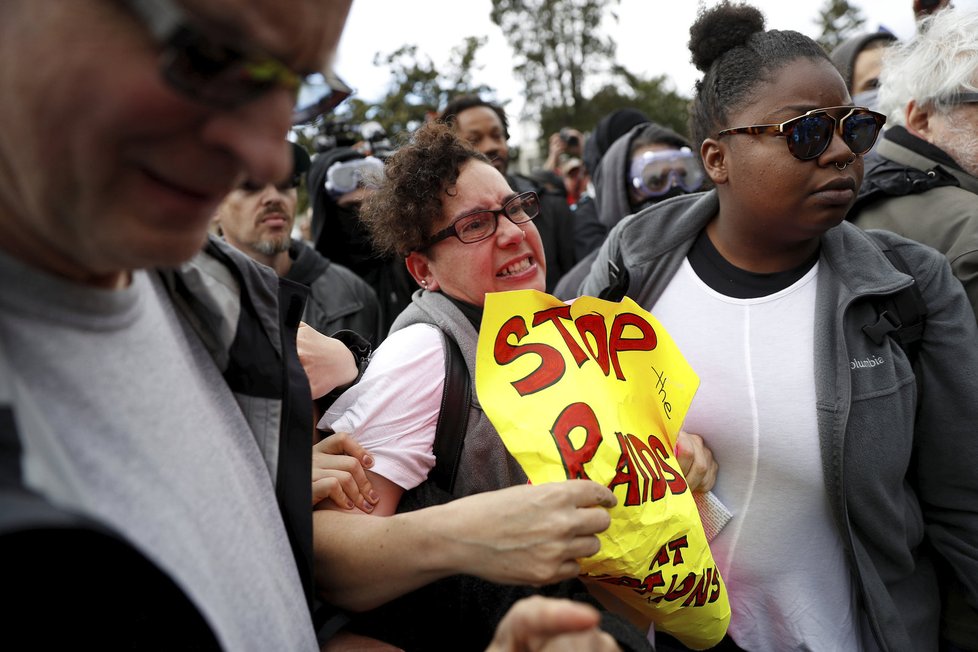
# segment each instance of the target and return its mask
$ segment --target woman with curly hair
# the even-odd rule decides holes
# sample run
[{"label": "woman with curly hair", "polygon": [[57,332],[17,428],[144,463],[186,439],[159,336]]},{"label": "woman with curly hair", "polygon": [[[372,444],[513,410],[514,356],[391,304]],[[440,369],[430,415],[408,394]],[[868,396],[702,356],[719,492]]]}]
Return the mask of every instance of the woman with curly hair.
[{"label": "woman with curly hair", "polygon": [[[818,43],[794,31],[765,30],[763,16],[752,6],[724,2],[701,13],[691,30],[692,62],[704,73],[692,104],[691,131],[715,190],[671,199],[623,221],[611,232],[582,290],[593,295],[612,285],[607,263],[617,262],[628,295],[660,319],[700,377],[700,385],[684,424],[702,435],[723,470],[713,491],[735,515],[710,545],[728,589],[732,614],[725,650],[938,650],[941,603],[940,568],[963,583],[970,608],[978,607],[978,437],[978,332],[964,291],[939,252],[887,232],[864,232],[843,221],[863,178],[863,154],[873,146],[884,117],[852,103],[844,81]],[[885,333],[908,334],[880,308],[916,281],[927,312],[917,354]],[[911,273],[899,271],[883,250],[897,253]]]},{"label": "woman with curly hair", "polygon": [[[362,378],[331,405],[320,423],[321,429],[349,433],[368,451],[373,463],[366,472],[379,499],[368,514],[335,509],[328,502],[314,515],[318,558],[344,560],[332,567],[316,568],[329,583],[328,598],[367,612],[356,616],[348,629],[408,649],[484,649],[509,605],[532,593],[568,597],[598,606],[578,579],[578,559],[595,553],[600,545],[595,534],[610,524],[606,508],[616,501],[610,490],[586,479],[532,486],[482,411],[474,390],[474,366],[479,324],[486,293],[522,289],[545,290],[545,262],[540,237],[532,221],[539,211],[535,193],[514,193],[498,169],[441,123],[423,125],[386,163],[385,178],[360,211],[380,252],[400,255],[420,288],[371,358]],[[436,462],[433,448],[446,375],[445,336],[458,343],[472,390],[461,456],[451,494],[427,479]],[[623,619],[604,612],[601,629],[578,633],[573,649],[649,650],[647,637]],[[376,575],[376,564],[383,565],[385,582],[365,582],[363,577]]]}]

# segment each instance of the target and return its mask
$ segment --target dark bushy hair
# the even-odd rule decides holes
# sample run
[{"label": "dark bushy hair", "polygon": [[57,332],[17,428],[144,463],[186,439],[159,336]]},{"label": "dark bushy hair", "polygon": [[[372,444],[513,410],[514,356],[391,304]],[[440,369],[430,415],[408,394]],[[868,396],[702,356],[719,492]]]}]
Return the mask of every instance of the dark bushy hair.
[{"label": "dark bushy hair", "polygon": [[409,142],[388,158],[385,165],[385,178],[377,191],[368,196],[361,207],[360,218],[368,228],[375,248],[381,254],[407,256],[410,252],[420,249],[435,225],[442,217],[442,197],[454,195],[456,182],[465,163],[472,160],[490,163],[485,156],[457,137],[449,126],[440,122],[428,122],[416,131]]},{"label": "dark bushy hair", "polygon": [[825,50],[812,39],[796,31],[764,30],[764,17],[758,9],[748,4],[733,4],[726,0],[707,10],[701,10],[690,30],[689,48],[692,62],[705,76],[696,83],[696,93],[691,107],[689,130],[697,146],[723,128],[738,126],[726,124],[728,115],[741,109],[759,83],[770,80],[779,69],[800,58],[823,59],[831,63]]},{"label": "dark bushy hair", "polygon": [[458,114],[468,109],[476,107],[485,107],[494,111],[499,118],[503,127],[503,132],[506,139],[509,140],[508,121],[505,112],[501,106],[482,99],[475,95],[465,95],[452,99],[442,111],[439,119],[449,125],[454,127]]}]

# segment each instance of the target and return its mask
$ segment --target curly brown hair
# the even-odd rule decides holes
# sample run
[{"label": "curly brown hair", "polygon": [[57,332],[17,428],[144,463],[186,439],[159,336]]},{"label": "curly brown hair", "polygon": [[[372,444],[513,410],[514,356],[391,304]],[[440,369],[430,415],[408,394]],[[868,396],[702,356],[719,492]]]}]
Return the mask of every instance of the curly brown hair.
[{"label": "curly brown hair", "polygon": [[409,143],[399,149],[386,160],[385,177],[379,189],[365,200],[360,211],[360,218],[368,228],[376,250],[383,255],[395,254],[405,257],[413,251],[421,249],[436,223],[442,218],[442,197],[453,195],[460,172],[465,163],[474,160],[490,163],[485,156],[457,137],[449,126],[435,121],[425,124],[413,134]]}]

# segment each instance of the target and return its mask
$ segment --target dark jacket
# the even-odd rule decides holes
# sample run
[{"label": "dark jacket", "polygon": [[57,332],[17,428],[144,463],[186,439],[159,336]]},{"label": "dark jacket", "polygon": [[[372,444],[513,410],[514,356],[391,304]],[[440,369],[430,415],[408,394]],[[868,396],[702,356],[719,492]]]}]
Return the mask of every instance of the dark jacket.
[{"label": "dark jacket", "polygon": [[366,281],[375,291],[381,313],[380,341],[384,338],[395,318],[411,302],[411,295],[418,286],[408,272],[403,260],[398,257],[381,257],[374,251],[368,228],[359,220],[359,207],[340,207],[324,188],[328,170],[333,164],[365,157],[351,147],[337,147],[315,156],[307,177],[307,185],[312,213],[311,229],[314,248],[327,259],[348,269]]},{"label": "dark jacket", "polygon": [[302,320],[320,332],[330,336],[340,330],[352,330],[367,339],[375,347],[382,340],[382,328],[380,307],[374,290],[361,278],[348,269],[332,262],[310,247],[299,241],[293,241],[288,252],[293,264],[283,277],[310,288],[310,294],[303,313]]},{"label": "dark jacket", "polygon": [[567,204],[565,194],[547,192],[532,180],[524,176],[508,175],[507,180],[513,190],[517,192],[536,191],[540,199],[540,214],[532,221],[540,234],[546,259],[546,288],[548,292],[553,290],[561,276],[576,264],[574,222],[574,215]]},{"label": "dark jacket", "polygon": [[945,152],[915,136],[902,127],[892,127],[885,131],[877,150],[878,160],[867,168],[859,197],[848,217],[858,227],[886,229],[930,246],[944,253],[950,262],[952,271],[964,286],[974,312],[978,317],[978,179],[961,170]]}]

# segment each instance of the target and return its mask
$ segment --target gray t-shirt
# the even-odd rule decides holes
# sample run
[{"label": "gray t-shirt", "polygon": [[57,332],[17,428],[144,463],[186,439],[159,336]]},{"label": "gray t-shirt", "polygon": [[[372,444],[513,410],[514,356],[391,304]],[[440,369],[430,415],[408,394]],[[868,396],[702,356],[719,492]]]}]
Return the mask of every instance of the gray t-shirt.
[{"label": "gray t-shirt", "polygon": [[88,515],[116,529],[176,580],[200,609],[226,650],[318,650],[312,624],[269,474],[257,444],[219,370],[196,336],[176,313],[156,273],[135,272],[130,287],[113,291],[82,286],[36,271],[0,253],[0,357],[6,355],[12,371],[15,416],[23,438],[25,482],[56,503]]}]

